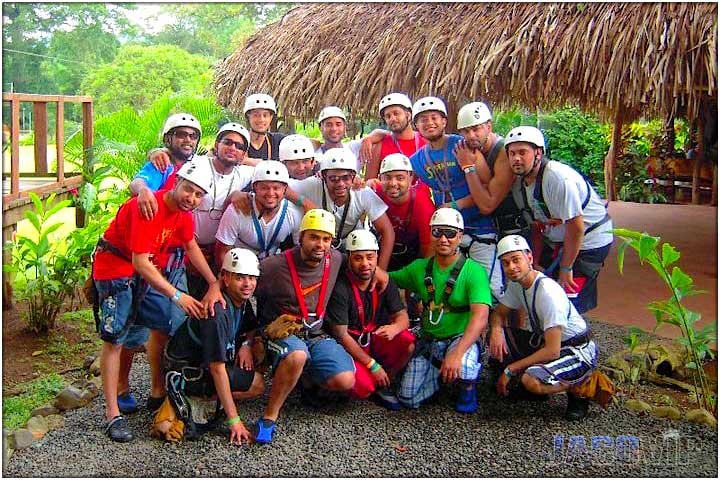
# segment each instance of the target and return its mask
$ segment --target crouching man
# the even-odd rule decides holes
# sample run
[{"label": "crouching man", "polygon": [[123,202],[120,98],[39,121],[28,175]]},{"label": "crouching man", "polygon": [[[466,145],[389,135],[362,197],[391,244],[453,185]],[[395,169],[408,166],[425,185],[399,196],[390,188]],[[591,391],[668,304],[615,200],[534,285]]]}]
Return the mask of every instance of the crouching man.
[{"label": "crouching man", "polygon": [[[497,393],[507,397],[512,379],[518,379],[524,388],[531,393],[541,396],[568,391],[567,420],[581,420],[587,415],[588,400],[574,395],[568,390],[572,387],[581,384],[591,375],[596,367],[596,348],[585,320],[577,311],[560,285],[540,272],[533,269],[533,257],[527,241],[519,235],[508,235],[498,243],[498,256],[506,277],[510,282],[496,309],[491,316],[490,341],[490,354],[505,367],[497,382]],[[520,328],[507,327],[511,310],[524,310],[527,316],[526,324]]]},{"label": "crouching man", "polygon": [[355,230],[349,234],[346,240],[346,248],[348,255],[348,269],[339,276],[328,305],[327,319],[333,335],[353,358],[355,365],[355,384],[351,392],[352,396],[363,399],[376,392],[378,402],[390,410],[397,410],[401,408],[392,385],[393,378],[402,371],[413,354],[415,337],[409,330],[409,319],[394,282],[390,281],[384,291],[380,293],[378,287],[370,287],[377,265],[379,245],[373,233],[367,230]]},{"label": "crouching man", "polygon": [[253,296],[259,275],[259,261],[253,252],[236,247],[225,254],[221,269],[221,291],[227,305],[223,308],[220,304],[215,305],[214,312],[206,321],[188,317],[168,343],[164,357],[166,371],[181,372],[186,377],[184,391],[187,395],[206,398],[217,396],[227,417],[227,423],[230,429],[230,443],[237,444],[251,441],[251,435],[238,415],[234,400],[245,400],[260,396],[264,390],[264,381],[262,375],[255,371],[252,351],[257,325],[257,305]]},{"label": "crouching man", "polygon": [[390,277],[400,287],[416,293],[425,305],[419,338],[415,348],[415,355],[410,361],[401,380],[398,398],[403,405],[412,408],[418,408],[422,402],[439,390],[441,380],[447,384],[460,381],[460,391],[456,406],[457,412],[472,413],[477,410],[475,383],[482,367],[481,358],[483,347],[479,337],[487,328],[489,307],[492,300],[488,277],[483,266],[471,259],[465,259],[459,250],[464,224],[460,211],[450,208],[440,208],[431,216],[430,225],[435,253],[433,257],[416,260],[401,270],[390,272]]}]

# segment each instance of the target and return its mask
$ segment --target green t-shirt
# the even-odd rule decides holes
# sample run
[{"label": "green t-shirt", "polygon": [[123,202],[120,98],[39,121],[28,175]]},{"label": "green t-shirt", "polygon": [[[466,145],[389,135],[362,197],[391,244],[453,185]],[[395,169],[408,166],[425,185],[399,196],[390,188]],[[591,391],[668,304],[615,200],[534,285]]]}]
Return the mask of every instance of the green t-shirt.
[{"label": "green t-shirt", "polygon": [[[484,267],[472,259],[467,259],[459,274],[454,288],[448,302],[452,307],[461,307],[479,303],[491,306],[492,300],[488,277]],[[440,322],[435,325],[430,324],[428,308],[424,310],[422,322],[422,332],[438,339],[446,339],[463,333],[471,316],[471,312],[453,312],[445,311]],[[390,278],[396,283],[399,288],[406,289],[416,293],[425,304],[429,299],[427,289],[424,283],[425,272],[429,258],[416,260],[402,269],[397,271],[389,272]],[[446,283],[454,265],[442,271],[434,261],[432,273],[433,283],[435,287],[434,302],[437,308],[441,302]],[[433,315],[433,321],[437,321],[440,312],[438,308]]]}]

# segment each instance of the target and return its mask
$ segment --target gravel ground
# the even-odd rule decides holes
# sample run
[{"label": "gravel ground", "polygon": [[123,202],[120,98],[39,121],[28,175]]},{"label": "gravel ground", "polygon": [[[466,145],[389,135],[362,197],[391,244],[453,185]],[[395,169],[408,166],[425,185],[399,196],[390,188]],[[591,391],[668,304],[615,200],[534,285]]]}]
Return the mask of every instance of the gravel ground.
[{"label": "gravel ground", "polygon": [[[228,444],[226,430],[210,433],[197,441],[171,445],[149,437],[150,415],[144,411],[129,416],[136,440],[128,444],[112,444],[102,432],[103,404],[101,397],[85,408],[66,413],[66,425],[24,451],[17,451],[3,469],[4,476],[63,477],[373,477],[483,477],[487,476],[618,477],[718,477],[718,432],[693,424],[638,416],[614,405],[605,413],[593,403],[588,418],[579,424],[564,421],[565,396],[557,396],[546,402],[502,401],[491,392],[491,385],[486,380],[478,385],[480,408],[476,415],[461,415],[453,411],[451,393],[444,391],[437,401],[416,411],[390,412],[368,401],[346,403],[319,413],[301,404],[297,392],[292,393],[282,412],[272,446],[235,447]],[[608,353],[622,348],[623,329],[591,321],[597,343]],[[139,356],[132,370],[133,391],[141,393],[143,405],[148,389],[148,369],[144,356]],[[593,449],[593,437],[607,436],[613,439],[623,435],[636,436],[640,446],[636,449],[617,447],[611,440]],[[240,405],[240,415],[246,423],[255,421],[262,413],[266,398]]]}]

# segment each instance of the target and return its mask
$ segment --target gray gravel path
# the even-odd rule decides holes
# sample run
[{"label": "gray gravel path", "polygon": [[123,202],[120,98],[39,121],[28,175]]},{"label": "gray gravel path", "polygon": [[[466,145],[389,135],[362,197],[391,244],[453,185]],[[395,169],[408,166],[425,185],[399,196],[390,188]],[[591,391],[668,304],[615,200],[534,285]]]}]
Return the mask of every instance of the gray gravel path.
[{"label": "gray gravel path", "polygon": [[[476,415],[462,415],[453,411],[449,392],[444,392],[437,402],[415,411],[388,412],[370,402],[351,402],[320,413],[300,404],[297,393],[292,393],[282,412],[274,443],[269,446],[234,447],[228,444],[226,431],[206,434],[201,440],[172,445],[148,437],[150,414],[140,411],[129,418],[137,440],[128,444],[113,444],[102,434],[103,408],[102,397],[83,409],[66,413],[66,428],[53,432],[26,450],[16,452],[3,470],[4,476],[63,477],[168,477],[338,477],[482,477],[486,476],[619,477],[718,477],[718,432],[693,424],[637,416],[615,405],[605,413],[593,404],[586,422],[569,424],[562,418],[566,401],[562,395],[545,402],[514,402],[497,399],[487,383],[478,385],[480,408]],[[591,321],[598,344],[607,352],[622,348],[622,329]],[[637,436],[639,449],[607,446],[592,450],[592,436],[617,437],[624,435]],[[144,399],[148,388],[148,368],[142,355],[133,367],[132,386]],[[266,398],[240,405],[240,415],[246,423],[257,419],[262,413]],[[555,448],[557,435],[564,439],[563,448]],[[586,453],[582,452],[578,436],[584,436]]]}]

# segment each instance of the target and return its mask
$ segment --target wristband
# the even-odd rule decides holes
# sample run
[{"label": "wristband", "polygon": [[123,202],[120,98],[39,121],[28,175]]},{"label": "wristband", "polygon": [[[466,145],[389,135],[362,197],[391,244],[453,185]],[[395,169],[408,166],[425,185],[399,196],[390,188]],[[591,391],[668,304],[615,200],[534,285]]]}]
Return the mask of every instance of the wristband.
[{"label": "wristband", "polygon": [[179,302],[180,299],[182,295],[182,291],[181,293],[177,288],[174,294],[172,298],[171,296],[172,301],[176,303]]},{"label": "wristband", "polygon": [[559,268],[560,272],[567,273],[571,273],[573,270],[572,266],[568,267],[566,267],[560,266]]},{"label": "wristband", "polygon": [[514,373],[508,368],[510,367],[506,367],[503,372],[505,376],[509,379],[513,377],[514,375]]},{"label": "wristband", "polygon": [[463,167],[463,171],[466,175],[467,174],[476,172],[476,167],[473,165],[471,165],[464,168]]},{"label": "wristband", "polygon": [[376,362],[374,358],[371,358],[369,362],[365,365],[367,369],[372,369],[373,365],[377,363]]},{"label": "wristband", "polygon": [[378,363],[376,361],[370,369],[370,371],[371,373],[375,373],[381,369],[381,365]]},{"label": "wristband", "polygon": [[303,199],[304,201],[305,196],[304,194],[300,194],[298,198],[295,203],[296,206],[301,207],[302,207]]},{"label": "wristband", "polygon": [[250,347],[252,344],[251,340],[249,339],[247,339],[241,343],[241,347],[246,346]]},{"label": "wristband", "polygon": [[226,422],[228,426],[232,426],[236,424],[241,422],[240,418],[238,415],[227,420],[227,422]]},{"label": "wristband", "polygon": [[458,206],[455,200],[453,199],[451,202],[451,207],[456,210],[460,210],[458,208]]}]

